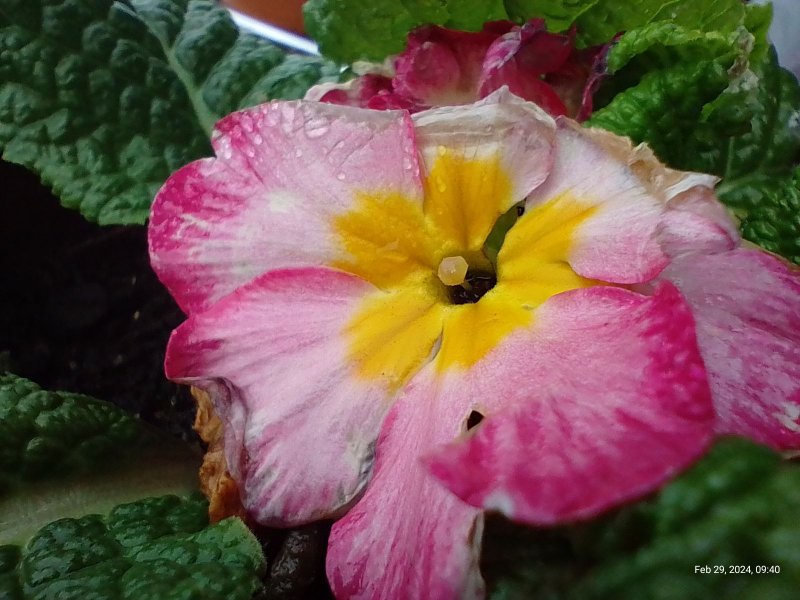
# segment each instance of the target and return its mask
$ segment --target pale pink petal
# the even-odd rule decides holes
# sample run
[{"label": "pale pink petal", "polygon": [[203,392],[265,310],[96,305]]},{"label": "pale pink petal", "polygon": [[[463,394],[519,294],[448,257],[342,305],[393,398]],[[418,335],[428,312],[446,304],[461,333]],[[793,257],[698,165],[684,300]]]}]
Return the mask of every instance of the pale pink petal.
[{"label": "pale pink petal", "polygon": [[708,371],[717,417],[718,433],[743,435],[778,449],[800,449],[800,271],[778,258],[759,250],[742,248],[733,251],[708,255],[688,254],[674,259],[661,276],[677,284],[691,306],[697,322],[698,343]]},{"label": "pale pink petal", "polygon": [[218,158],[197,161],[176,172],[159,192],[153,205],[149,230],[150,253],[153,267],[183,309],[188,312],[204,308],[265,271],[281,267],[328,264],[339,250],[330,229],[331,218],[355,207],[357,192],[394,192],[420,202],[422,193],[412,127],[407,113],[371,111],[309,102],[274,102],[232,114],[217,124],[213,144]]},{"label": "pale pink petal", "polygon": [[227,465],[239,487],[244,507],[257,522],[270,525],[292,525],[335,515],[357,495],[368,479],[380,422],[388,408],[389,397],[378,381],[359,380],[349,366],[347,343],[341,333],[360,306],[363,297],[375,289],[359,278],[333,270],[307,268],[272,271],[245,285],[204,312],[195,313],[173,333],[168,346],[165,367],[168,378],[208,390],[225,427],[225,449]]},{"label": "pale pink petal", "polygon": [[590,517],[611,506],[649,493],[697,458],[706,448],[712,436],[714,415],[703,365],[696,345],[693,322],[688,307],[673,286],[666,284],[649,297],[618,288],[596,287],[572,291],[551,298],[536,311],[533,326],[513,335],[451,387],[451,394],[468,393],[484,401],[479,409],[487,415],[472,435],[433,454],[428,460],[432,473],[461,498],[472,505],[500,511],[513,519],[540,525]]},{"label": "pale pink petal", "polygon": [[726,209],[714,195],[713,188],[702,185],[696,185],[684,191],[680,191],[670,198],[659,229],[659,239],[663,249],[670,256],[676,256],[689,252],[715,253],[731,251],[739,245],[740,237],[736,223]]},{"label": "pale pink petal", "polygon": [[406,48],[395,60],[396,75],[393,79],[394,90],[398,95],[427,106],[459,105],[476,101],[479,97],[478,90],[484,56],[492,43],[513,25],[509,22],[492,24],[491,29],[478,32],[469,32],[450,30],[434,26],[420,27],[409,34]]},{"label": "pale pink petal", "polygon": [[391,410],[383,426],[377,448],[375,472],[364,496],[332,529],[327,556],[328,579],[337,598],[358,599],[448,600],[483,598],[483,584],[478,568],[482,527],[481,511],[463,503],[437,483],[423,467],[420,457],[437,445],[446,443],[466,430],[467,403],[449,398],[439,398],[434,370],[429,367],[417,376]]},{"label": "pale pink petal", "polygon": [[429,173],[443,149],[467,160],[500,158],[504,173],[511,179],[511,194],[501,208],[503,212],[523,199],[546,179],[551,168],[555,127],[553,119],[538,107],[515,96],[504,87],[481,101],[469,106],[436,108],[413,115],[424,172]]},{"label": "pale pink petal", "polygon": [[636,283],[650,280],[662,270],[667,262],[656,235],[664,210],[665,198],[657,194],[650,182],[642,179],[623,156],[617,155],[617,147],[609,151],[595,132],[585,132],[576,122],[560,118],[557,122],[554,165],[546,182],[535,190],[528,199],[529,208],[560,197],[593,209],[593,214],[577,226],[568,260],[575,272],[584,277],[615,283]]}]

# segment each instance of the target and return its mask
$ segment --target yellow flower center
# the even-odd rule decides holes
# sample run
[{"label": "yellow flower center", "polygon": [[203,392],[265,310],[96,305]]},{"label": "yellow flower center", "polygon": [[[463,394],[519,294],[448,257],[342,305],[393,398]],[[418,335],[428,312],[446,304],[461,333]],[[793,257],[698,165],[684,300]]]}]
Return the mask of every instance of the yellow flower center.
[{"label": "yellow flower center", "polygon": [[334,220],[335,239],[343,253],[331,266],[357,274],[381,289],[367,298],[344,332],[352,360],[360,377],[383,380],[389,389],[398,389],[426,362],[435,356],[438,370],[470,368],[514,331],[532,324],[536,308],[548,298],[563,291],[598,284],[576,274],[567,262],[576,230],[595,209],[569,194],[562,194],[524,214],[509,231],[497,258],[496,272],[481,250],[495,222],[517,199],[511,198],[512,184],[498,157],[467,159],[441,148],[424,184],[424,200],[386,191],[359,194],[355,208]]}]

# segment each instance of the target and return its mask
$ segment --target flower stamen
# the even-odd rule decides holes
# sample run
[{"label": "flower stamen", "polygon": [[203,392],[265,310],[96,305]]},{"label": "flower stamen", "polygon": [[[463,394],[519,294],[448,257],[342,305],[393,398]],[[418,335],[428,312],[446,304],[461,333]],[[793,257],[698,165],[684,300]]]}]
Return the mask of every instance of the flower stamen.
[{"label": "flower stamen", "polygon": [[466,260],[461,256],[450,256],[442,259],[438,268],[438,277],[446,286],[459,286],[464,285],[469,266]]}]

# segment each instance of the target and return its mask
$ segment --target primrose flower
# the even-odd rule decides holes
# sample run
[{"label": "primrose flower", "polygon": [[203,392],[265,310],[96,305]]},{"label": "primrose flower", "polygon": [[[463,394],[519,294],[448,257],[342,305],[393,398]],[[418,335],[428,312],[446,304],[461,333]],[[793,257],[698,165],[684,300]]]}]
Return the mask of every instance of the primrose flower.
[{"label": "primrose flower", "polygon": [[[763,251],[742,247],[735,227],[713,194],[714,177],[666,169],[644,146],[549,115],[503,89],[475,104],[424,111],[376,111],[312,102],[275,102],[232,114],[218,123],[212,142],[217,156],[192,163],[171,176],[155,200],[149,230],[151,263],[189,317],[170,338],[166,361],[168,377],[206,390],[223,425],[225,458],[248,516],[262,524],[282,526],[335,517],[326,561],[330,585],[338,598],[478,598],[484,594],[478,563],[484,510],[495,510],[523,523],[551,524],[584,518],[651,491],[700,456],[716,433],[741,433],[781,449],[800,446],[800,282],[788,265]],[[486,240],[497,235],[499,223],[514,221],[497,252],[486,252]]]},{"label": "primrose flower", "polygon": [[505,21],[490,22],[479,32],[456,31],[434,26],[421,27],[409,33],[406,49],[391,61],[392,77],[375,68],[344,84],[323,84],[310,89],[305,99],[376,109],[405,109],[414,112],[437,106],[468,104],[485,97],[504,86],[517,96],[534,102],[553,116],[568,115],[582,121],[592,113],[592,96],[605,74],[605,59],[610,45],[592,47],[582,50],[576,50],[574,28],[566,34],[548,33],[543,19],[534,19],[521,26]]}]

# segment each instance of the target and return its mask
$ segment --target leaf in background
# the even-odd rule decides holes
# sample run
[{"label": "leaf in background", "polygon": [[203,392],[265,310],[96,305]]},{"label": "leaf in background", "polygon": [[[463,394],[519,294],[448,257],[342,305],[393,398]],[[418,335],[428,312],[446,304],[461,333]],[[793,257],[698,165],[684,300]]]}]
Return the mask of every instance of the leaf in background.
[{"label": "leaf in background", "polygon": [[67,207],[79,209],[83,215],[102,224],[144,223],[154,194],[170,173],[193,159],[210,154],[209,133],[215,121],[228,112],[272,98],[299,98],[309,83],[337,76],[336,68],[315,57],[286,57],[285,53],[270,43],[238,31],[226,12],[211,0],[82,0],[0,0],[0,146],[4,159],[33,169]]},{"label": "leaf in background", "polygon": [[770,251],[783,256],[800,266],[800,166],[791,176],[779,177],[772,175],[762,174],[737,180],[732,184],[724,182],[718,189],[719,196],[731,208],[741,222],[740,227],[743,237]]},{"label": "leaf in background", "polygon": [[741,227],[744,237],[795,262],[800,262],[800,222],[797,211],[797,174],[795,168],[800,158],[800,86],[793,75],[779,66],[772,49],[767,56],[727,87],[725,70],[717,63],[683,64],[673,68],[646,74],[640,83],[616,95],[608,105],[594,114],[588,123],[630,137],[637,142],[646,141],[661,159],[676,168],[713,173],[723,178],[716,193],[742,220]]},{"label": "leaf in background", "polygon": [[45,391],[31,381],[10,374],[0,375],[0,544],[23,541],[45,523],[65,516],[81,516],[90,512],[106,512],[119,503],[132,501],[149,495],[186,494],[197,490],[200,455],[196,449],[157,431],[112,404],[79,394]]},{"label": "leaf in background", "polygon": [[256,574],[264,563],[260,545],[240,519],[230,518],[211,526],[207,525],[206,502],[199,494],[183,499],[173,496],[146,499],[116,507],[107,516],[93,515],[59,520],[47,525],[35,534],[25,547],[9,545],[0,547],[0,597],[10,600],[58,599],[63,600],[163,600],[197,598],[208,600],[249,600],[259,586]]},{"label": "leaf in background", "polygon": [[415,27],[425,24],[439,25],[450,28],[476,31],[481,29],[485,22],[508,18],[502,0],[377,0],[366,2],[362,0],[308,0],[303,7],[306,29],[309,35],[316,40],[323,54],[339,62],[350,63],[359,60],[381,61],[389,55],[399,53],[405,46],[407,32]]},{"label": "leaf in background", "polygon": [[670,22],[659,21],[628,31],[617,41],[609,52],[607,60],[607,66],[610,73],[616,73],[634,59],[649,54],[646,68],[639,66],[639,72],[659,68],[665,68],[679,62],[696,62],[708,59],[716,59],[730,55],[731,59],[739,53],[744,53],[736,33],[732,32],[727,34],[717,31],[704,31],[683,27]]},{"label": "leaf in background", "polygon": [[667,21],[679,26],[701,31],[717,31],[729,34],[744,22],[744,10],[742,0],[707,0],[700,2],[693,0],[605,0],[595,4],[580,16],[577,20],[579,39],[584,45],[592,45],[606,42],[619,32],[627,31],[657,21]]},{"label": "leaf in background", "polygon": [[754,35],[755,42],[751,57],[752,62],[758,62],[766,58],[770,47],[768,36],[768,31],[772,22],[773,16],[773,9],[771,4],[765,4],[761,5],[753,4],[749,4],[745,5],[745,12],[744,25],[747,30]]},{"label": "leaf in background", "polygon": [[211,600],[248,600],[258,585],[257,573],[264,563],[260,545],[239,519],[229,519],[208,527],[208,503],[196,491],[200,455],[195,450],[152,429],[113,405],[79,394],[44,391],[28,380],[8,374],[0,376],[0,595],[5,600],[49,599],[74,600],[129,598],[163,600],[203,596]]},{"label": "leaf in background", "polygon": [[[800,534],[800,522],[796,517],[796,508],[800,502],[800,465],[785,462],[771,451],[741,439],[724,439],[694,467],[676,479],[651,499],[622,509],[612,516],[571,528],[519,531],[512,538],[497,538],[494,543],[501,553],[527,552],[528,561],[516,560],[512,571],[487,570],[487,577],[493,600],[526,600],[533,597],[569,600],[630,600],[678,598],[685,600],[707,600],[711,598],[736,598],[740,600],[790,600],[800,585],[800,552],[796,542]],[[753,574],[727,575],[695,573],[695,565],[749,566]],[[755,574],[759,565],[779,567],[780,573]]]},{"label": "leaf in background", "polygon": [[686,167],[717,174],[725,178],[723,190],[748,182],[752,177],[788,175],[800,159],[800,87],[794,75],[779,67],[775,53],[772,49],[767,59],[752,67],[752,74],[746,73],[740,85],[733,87],[704,109],[704,117],[692,141],[694,145],[689,150]]},{"label": "leaf in background", "polygon": [[561,32],[567,30],[577,18],[603,0],[505,0],[505,6],[510,18],[519,21],[524,21],[534,16],[545,18],[547,29],[555,32]]},{"label": "leaf in background", "polygon": [[646,141],[661,159],[672,166],[680,168],[691,168],[686,162],[693,162],[695,156],[686,152],[687,139],[691,138],[701,117],[704,106],[716,100],[730,83],[726,67],[715,61],[701,61],[703,62],[679,64],[670,68],[645,73],[638,85],[625,90],[615,96],[607,106],[595,112],[586,124],[590,126],[600,127],[631,138],[636,142]]},{"label": "leaf in background", "polygon": [[12,492],[15,487],[24,483],[77,472],[86,473],[105,461],[118,460],[129,452],[129,447],[139,441],[143,434],[142,425],[137,419],[112,405],[83,395],[64,392],[47,392],[31,381],[7,374],[0,376],[0,497]]}]

